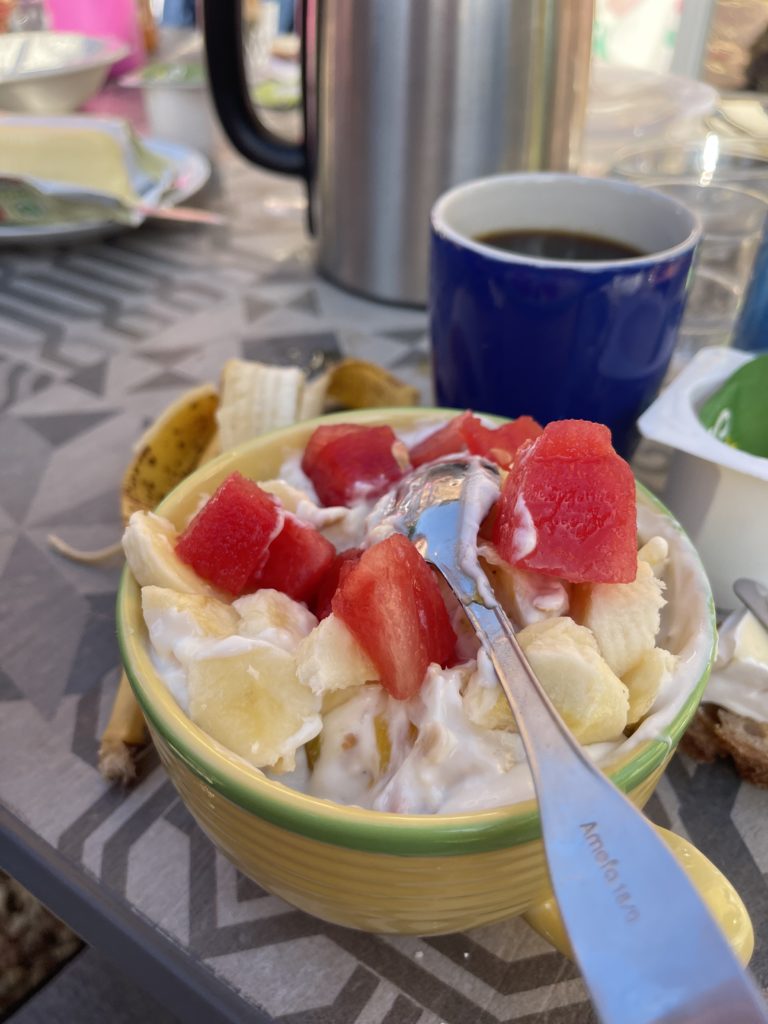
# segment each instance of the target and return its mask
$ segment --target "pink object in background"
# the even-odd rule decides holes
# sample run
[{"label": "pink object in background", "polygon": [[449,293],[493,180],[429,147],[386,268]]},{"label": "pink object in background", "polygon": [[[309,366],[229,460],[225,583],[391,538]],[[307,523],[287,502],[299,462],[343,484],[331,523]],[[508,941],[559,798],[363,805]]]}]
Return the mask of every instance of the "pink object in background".
[{"label": "pink object in background", "polygon": [[111,69],[110,78],[114,78],[144,63],[145,55],[142,33],[135,0],[46,0],[51,29],[62,31],[74,31],[93,36],[117,38],[130,46],[131,53]]}]

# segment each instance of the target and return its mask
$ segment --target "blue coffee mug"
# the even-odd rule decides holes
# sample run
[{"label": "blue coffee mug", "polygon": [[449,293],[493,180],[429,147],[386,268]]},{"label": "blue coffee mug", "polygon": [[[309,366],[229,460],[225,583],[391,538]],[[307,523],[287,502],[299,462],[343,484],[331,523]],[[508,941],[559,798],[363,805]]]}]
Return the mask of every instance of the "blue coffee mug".
[{"label": "blue coffee mug", "polygon": [[[529,414],[544,424],[554,419],[579,418],[602,422],[611,429],[616,450],[629,457],[636,441],[636,419],[657,394],[672,354],[685,302],[691,264],[701,232],[697,217],[679,202],[653,190],[620,181],[559,174],[537,173],[495,176],[460,185],[436,200],[431,216],[430,323],[436,400],[440,405],[510,416]],[[508,252],[477,239],[505,230],[561,232],[598,237],[624,244],[642,255],[614,260],[580,261],[542,258]]]}]

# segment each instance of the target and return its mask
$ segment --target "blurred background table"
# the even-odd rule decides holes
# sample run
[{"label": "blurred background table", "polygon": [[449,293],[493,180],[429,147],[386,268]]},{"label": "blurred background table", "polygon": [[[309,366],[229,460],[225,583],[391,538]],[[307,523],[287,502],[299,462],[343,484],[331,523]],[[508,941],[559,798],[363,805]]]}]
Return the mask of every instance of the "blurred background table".
[{"label": "blurred background table", "polygon": [[[213,179],[196,202],[226,215],[228,224],[217,229],[157,225],[72,248],[0,252],[0,862],[138,986],[146,988],[182,1020],[204,1013],[206,1021],[279,1020],[293,1024],[495,1022],[585,1024],[593,1019],[577,971],[518,920],[456,936],[426,939],[369,936],[322,924],[259,889],[221,858],[192,821],[150,749],[142,757],[137,787],[127,793],[107,785],[96,770],[98,735],[110,708],[119,673],[113,603],[120,568],[76,566],[50,551],[46,538],[52,531],[78,547],[95,548],[119,537],[118,485],[132,445],[146,424],[185,388],[216,377],[228,356],[311,366],[345,354],[385,365],[429,396],[428,345],[423,312],[362,302],[316,277],[304,224],[304,200],[299,184],[256,171],[222,148]],[[648,808],[656,820],[689,837],[732,878],[750,910],[758,933],[753,968],[763,986],[768,985],[768,793],[743,784],[726,765],[698,766],[677,756]]]}]

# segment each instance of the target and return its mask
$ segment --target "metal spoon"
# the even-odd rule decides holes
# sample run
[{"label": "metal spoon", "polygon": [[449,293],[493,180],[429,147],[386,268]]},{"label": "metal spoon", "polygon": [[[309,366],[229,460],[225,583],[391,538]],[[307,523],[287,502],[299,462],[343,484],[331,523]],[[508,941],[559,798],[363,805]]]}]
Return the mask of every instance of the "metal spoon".
[{"label": "metal spoon", "polygon": [[532,772],[552,886],[579,965],[603,1024],[767,1024],[768,1010],[754,981],[740,964],[684,872],[645,818],[585,755],[557,713],[521,651],[510,622],[496,600],[472,553],[479,525],[499,493],[499,474],[495,466],[474,457],[459,457],[419,468],[402,481],[389,524],[411,539],[426,561],[438,570],[461,603],[495,669],[514,714]]},{"label": "metal spoon", "polygon": [[733,585],[733,589],[739,599],[765,629],[768,630],[768,589],[760,583],[755,580],[747,578],[738,578]]}]

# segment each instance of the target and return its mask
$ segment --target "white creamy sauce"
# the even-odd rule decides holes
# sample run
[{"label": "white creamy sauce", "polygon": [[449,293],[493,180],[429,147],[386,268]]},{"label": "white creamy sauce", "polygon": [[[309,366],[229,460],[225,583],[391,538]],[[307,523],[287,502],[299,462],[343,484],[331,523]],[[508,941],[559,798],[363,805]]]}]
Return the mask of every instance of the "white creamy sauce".
[{"label": "white creamy sauce", "polygon": [[735,713],[768,724],[768,635],[750,613],[744,609],[732,613],[721,626],[718,658],[705,692],[704,700],[717,704]]},{"label": "white creamy sauce", "polygon": [[302,491],[311,497],[314,502],[318,503],[318,499],[313,484],[301,468],[301,464],[303,453],[299,452],[288,456],[283,462],[280,468],[279,478],[298,490]]},{"label": "white creamy sauce", "polygon": [[323,507],[316,504],[310,498],[303,498],[298,500],[295,513],[296,518],[309,525],[319,530],[323,530],[347,518],[350,510],[342,506],[335,506]]},{"label": "white creamy sauce", "polygon": [[286,516],[291,514],[281,507],[278,507],[278,512],[274,526],[265,544],[265,551],[261,561],[261,566],[263,566],[267,559],[269,546],[282,530],[284,525]]},{"label": "white creamy sauce", "polygon": [[396,510],[396,499],[394,491],[390,491],[379,498],[369,510],[364,523],[365,532],[363,546],[367,547],[386,539],[397,532],[402,532],[402,518]]},{"label": "white creamy sauce", "polygon": [[189,715],[189,695],[186,670],[178,660],[171,656],[165,657],[159,654],[154,648],[150,648],[150,659],[158,675],[163,681],[171,694],[185,713]]},{"label": "white creamy sauce", "polygon": [[369,499],[371,495],[377,488],[376,481],[366,482],[359,481],[352,486],[351,501],[355,504],[365,502]]},{"label": "white creamy sauce", "polygon": [[152,616],[148,623],[148,629],[152,650],[160,657],[164,659],[170,659],[177,657],[175,653],[178,646],[192,637],[199,634],[193,617],[188,611],[174,608],[165,608],[160,614]]},{"label": "white creamy sauce", "polygon": [[361,502],[349,508],[338,506],[323,507],[317,506],[310,500],[303,500],[298,502],[294,515],[299,520],[321,531],[339,552],[347,548],[361,546],[366,533],[366,521],[369,511],[369,503]]},{"label": "white creamy sauce", "polygon": [[462,506],[462,523],[457,547],[458,559],[458,567],[474,582],[477,593],[486,606],[493,607],[498,604],[486,575],[481,568],[478,559],[478,533],[483,522],[500,495],[500,483],[498,479],[494,479],[482,468],[481,459],[473,458],[463,489]]},{"label": "white creamy sauce", "polygon": [[538,538],[533,519],[522,495],[520,495],[515,503],[513,514],[516,524],[512,534],[513,556],[515,561],[522,559],[534,551],[536,547]]},{"label": "white creamy sauce", "polygon": [[[309,792],[311,774],[304,746],[297,750],[295,758],[296,762],[294,770],[277,773],[266,770],[264,775],[292,788],[304,792]],[[251,768],[250,764],[243,759],[242,763]]]},{"label": "white creamy sauce", "polygon": [[468,721],[460,692],[467,676],[467,668],[442,669],[432,664],[418,694],[408,702],[405,712],[419,731],[415,742],[395,771],[376,785],[366,806],[385,811],[427,814],[467,808],[468,800],[474,806],[483,805],[490,792],[501,787],[506,801],[513,798],[504,785],[504,778],[514,765],[519,754],[517,739],[512,733],[482,729]]},{"label": "white creamy sauce", "polygon": [[[317,624],[317,619],[305,606],[275,591],[266,591],[262,590],[242,597],[234,601],[232,606],[241,618],[238,630],[240,636],[261,640],[290,654],[295,654],[301,640],[308,635]],[[272,597],[278,601],[278,616],[273,615],[270,605]]]},{"label": "white creamy sauce", "polygon": [[404,702],[395,701],[378,685],[357,687],[350,698],[324,715],[319,757],[315,763],[306,791],[315,796],[363,806],[370,806],[372,788],[380,773],[380,752],[377,738],[376,719],[388,723],[391,746],[391,762],[396,765],[401,761],[408,742],[408,724]]}]

